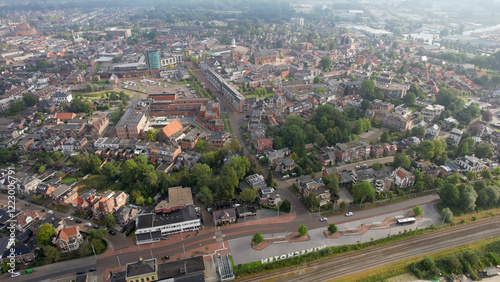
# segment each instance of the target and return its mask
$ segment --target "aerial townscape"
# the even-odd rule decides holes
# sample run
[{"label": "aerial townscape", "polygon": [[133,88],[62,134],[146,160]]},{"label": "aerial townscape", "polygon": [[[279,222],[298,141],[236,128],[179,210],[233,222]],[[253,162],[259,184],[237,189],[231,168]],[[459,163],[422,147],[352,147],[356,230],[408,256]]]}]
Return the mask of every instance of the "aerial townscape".
[{"label": "aerial townscape", "polygon": [[79,1],[0,0],[0,281],[76,281],[81,282],[224,281],[499,281],[500,269],[500,1],[432,0],[289,0]]}]

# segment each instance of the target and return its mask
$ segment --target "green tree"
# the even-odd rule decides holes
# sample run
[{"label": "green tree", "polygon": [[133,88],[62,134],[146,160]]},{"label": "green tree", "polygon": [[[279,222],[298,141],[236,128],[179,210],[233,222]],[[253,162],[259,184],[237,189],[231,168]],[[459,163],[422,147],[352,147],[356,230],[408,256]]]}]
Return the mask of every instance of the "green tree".
[{"label": "green tree", "polygon": [[367,200],[369,201],[373,200],[373,197],[375,193],[375,191],[371,185],[368,181],[364,181],[360,183],[353,185],[351,189],[351,193],[355,201],[360,202]]},{"label": "green tree", "polygon": [[222,196],[230,198],[234,197],[234,192],[236,188],[237,188],[239,183],[238,178],[238,176],[236,172],[231,166],[225,165],[224,165],[221,170],[221,175],[219,178],[218,185],[219,185],[218,189]]},{"label": "green tree", "polygon": [[423,179],[423,173],[417,169],[413,169],[415,170],[412,170],[412,172],[415,177],[415,182],[422,181]]},{"label": "green tree", "polygon": [[364,98],[371,100],[373,100],[375,97],[375,84],[373,80],[367,79],[369,80],[365,80],[361,85],[360,90],[360,95]]},{"label": "green tree", "polygon": [[207,149],[207,144],[205,140],[201,140],[197,142],[195,146],[195,150],[199,152],[205,152]]},{"label": "green tree", "polygon": [[38,168],[37,173],[39,174],[43,174],[41,173],[45,172],[46,168],[47,167],[42,165]]},{"label": "green tree", "polygon": [[381,136],[380,139],[380,140],[382,143],[386,143],[389,142],[390,138],[389,140],[389,133],[386,131],[384,131]]},{"label": "green tree", "polygon": [[108,214],[105,218],[105,225],[109,228],[113,228],[115,225],[116,224],[115,219],[113,215],[114,214]]},{"label": "green tree", "polygon": [[491,179],[492,175],[491,176],[491,171],[489,169],[485,169],[481,171],[481,176],[486,179]]},{"label": "green tree", "polygon": [[191,174],[196,180],[196,182],[195,182],[198,187],[207,186],[212,178],[212,169],[206,164],[197,163],[191,170]]},{"label": "green tree", "polygon": [[319,208],[320,202],[320,201],[318,198],[316,193],[314,192],[310,192],[308,196],[305,197],[304,202],[305,206],[310,209],[312,210],[313,209]]},{"label": "green tree", "polygon": [[416,97],[414,93],[410,92],[404,96],[403,99],[404,103],[408,106],[410,106],[414,105],[415,101],[416,101]]},{"label": "green tree", "polygon": [[283,212],[288,213],[291,211],[291,204],[289,200],[285,199],[284,201],[279,202],[279,210]]},{"label": "green tree", "polygon": [[99,173],[100,167],[102,164],[102,162],[98,155],[92,154],[90,157],[88,162],[90,171],[91,173],[95,174]]},{"label": "green tree", "polygon": [[447,207],[454,207],[458,205],[459,203],[460,197],[460,193],[458,189],[454,184],[450,183],[446,183],[440,190],[439,193],[440,198],[443,204]]},{"label": "green tree", "polygon": [[493,155],[493,147],[488,143],[481,143],[479,144],[478,144],[474,152],[477,158],[485,158],[489,157]]},{"label": "green tree", "polygon": [[422,209],[418,206],[417,206],[413,208],[413,212],[415,216],[419,216],[423,215],[423,213]]},{"label": "green tree", "polygon": [[52,238],[56,236],[57,235],[55,230],[51,223],[45,223],[39,227],[35,236],[37,241],[38,246],[46,246],[51,244],[52,242]]},{"label": "green tree", "polygon": [[229,163],[229,166],[233,167],[233,168],[236,172],[238,176],[239,180],[243,180],[250,168],[250,163],[247,157],[232,157]]},{"label": "green tree", "polygon": [[153,142],[157,140],[157,134],[155,130],[153,129],[149,129],[148,131],[147,129],[146,136],[146,140],[149,141]]},{"label": "green tree", "polygon": [[107,231],[105,229],[101,228],[99,229],[93,229],[89,230],[89,238],[92,239],[102,239],[107,235]]},{"label": "green tree", "polygon": [[411,164],[411,162],[405,154],[401,153],[396,153],[394,157],[394,163],[393,161],[394,167],[401,167],[407,169],[409,169]]},{"label": "green tree", "polygon": [[257,194],[254,189],[249,188],[245,188],[240,194],[240,199],[245,202],[250,203],[251,203],[257,198]]},{"label": "green tree", "polygon": [[257,233],[255,233],[252,239],[252,243],[256,244],[257,245],[263,242],[264,240],[262,236],[258,231]]},{"label": "green tree", "polygon": [[343,211],[345,211],[347,206],[346,202],[342,201],[339,206],[339,209]]},{"label": "green tree", "polygon": [[414,136],[418,136],[422,137],[425,136],[426,131],[425,127],[421,126],[422,127],[413,127],[411,130],[411,134]]},{"label": "green tree", "polygon": [[328,70],[330,67],[332,63],[332,61],[330,57],[322,57],[320,61],[320,65],[323,70]]},{"label": "green tree", "polygon": [[298,232],[301,237],[307,234],[308,230],[308,228],[303,224],[299,227]]},{"label": "green tree", "polygon": [[107,179],[111,182],[116,180],[120,174],[120,170],[119,169],[115,164],[110,162],[106,162],[102,167],[101,172],[102,175],[106,176]]},{"label": "green tree", "polygon": [[338,230],[337,226],[333,223],[331,223],[330,225],[329,223],[328,230],[330,234],[331,235],[335,234]]},{"label": "green tree", "polygon": [[204,201],[207,206],[210,206],[213,202],[213,195],[211,190],[206,186],[202,186],[200,189],[200,192],[196,195]]},{"label": "green tree", "polygon": [[37,100],[33,95],[29,94],[25,94],[23,97],[23,101],[26,106],[29,107],[35,106],[37,104]]},{"label": "green tree", "polygon": [[453,223],[454,221],[453,217],[453,213],[450,208],[445,208],[441,211],[441,215],[445,223]]},{"label": "green tree", "polygon": [[198,66],[199,62],[198,58],[197,58],[193,56],[192,57],[191,55],[190,60],[193,64],[193,65]]},{"label": "green tree", "polygon": [[321,77],[319,76],[315,76],[313,82],[314,84],[318,84],[321,83]]},{"label": "green tree", "polygon": [[468,185],[467,184],[460,192],[460,199],[459,201],[460,205],[460,209],[466,213],[468,213],[474,211],[476,207],[475,203],[478,196],[478,195],[472,186]]},{"label": "green tree", "polygon": [[45,260],[48,264],[53,263],[59,260],[60,258],[60,254],[59,250],[55,247],[51,246],[44,246],[42,247],[43,255]]},{"label": "green tree", "polygon": [[274,183],[273,177],[272,170],[269,170],[268,173],[266,180],[266,183],[268,187],[272,187],[273,181]]},{"label": "green tree", "polygon": [[138,170],[138,166],[133,159],[126,160],[122,167],[122,176],[121,180],[126,184],[131,184],[135,182],[135,180],[136,174]]},{"label": "green tree", "polygon": [[476,172],[470,171],[468,172],[466,172],[465,175],[469,181],[474,180],[477,176]]}]

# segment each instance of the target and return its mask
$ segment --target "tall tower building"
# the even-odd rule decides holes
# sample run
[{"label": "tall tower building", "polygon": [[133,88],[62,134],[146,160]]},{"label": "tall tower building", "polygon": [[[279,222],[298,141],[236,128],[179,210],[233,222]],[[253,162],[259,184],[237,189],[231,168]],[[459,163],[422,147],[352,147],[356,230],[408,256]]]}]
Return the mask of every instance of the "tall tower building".
[{"label": "tall tower building", "polygon": [[147,50],[146,53],[146,61],[149,69],[152,70],[161,68],[160,55],[158,51],[153,51]]}]

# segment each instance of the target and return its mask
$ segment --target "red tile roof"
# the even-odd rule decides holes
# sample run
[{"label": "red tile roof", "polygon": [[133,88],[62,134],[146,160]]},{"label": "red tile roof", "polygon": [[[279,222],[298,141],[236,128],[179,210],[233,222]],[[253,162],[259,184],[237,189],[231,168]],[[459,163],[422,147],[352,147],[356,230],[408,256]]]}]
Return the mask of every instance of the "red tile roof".
[{"label": "red tile roof", "polygon": [[183,129],[183,126],[176,120],[174,120],[174,121],[167,125],[168,126],[163,127],[162,131],[165,135],[168,139],[169,138],[176,133]]}]

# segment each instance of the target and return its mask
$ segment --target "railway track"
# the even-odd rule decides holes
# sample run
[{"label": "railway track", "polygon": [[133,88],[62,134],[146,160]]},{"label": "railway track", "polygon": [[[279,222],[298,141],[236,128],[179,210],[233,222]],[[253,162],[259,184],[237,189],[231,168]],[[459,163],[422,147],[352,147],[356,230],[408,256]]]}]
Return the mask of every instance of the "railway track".
[{"label": "railway track", "polygon": [[[307,265],[299,266],[300,274],[289,277],[283,280],[290,281],[325,281],[330,280],[361,271],[386,264],[396,262],[400,260],[448,248],[473,242],[479,240],[500,235],[500,218],[491,218],[485,220],[464,225],[439,230],[425,234],[408,238],[390,244],[369,247],[361,251],[356,251],[326,259],[322,261],[308,263]],[[260,281],[287,274],[296,272],[298,267],[292,267],[286,269],[259,274],[240,279],[237,281]]]}]

